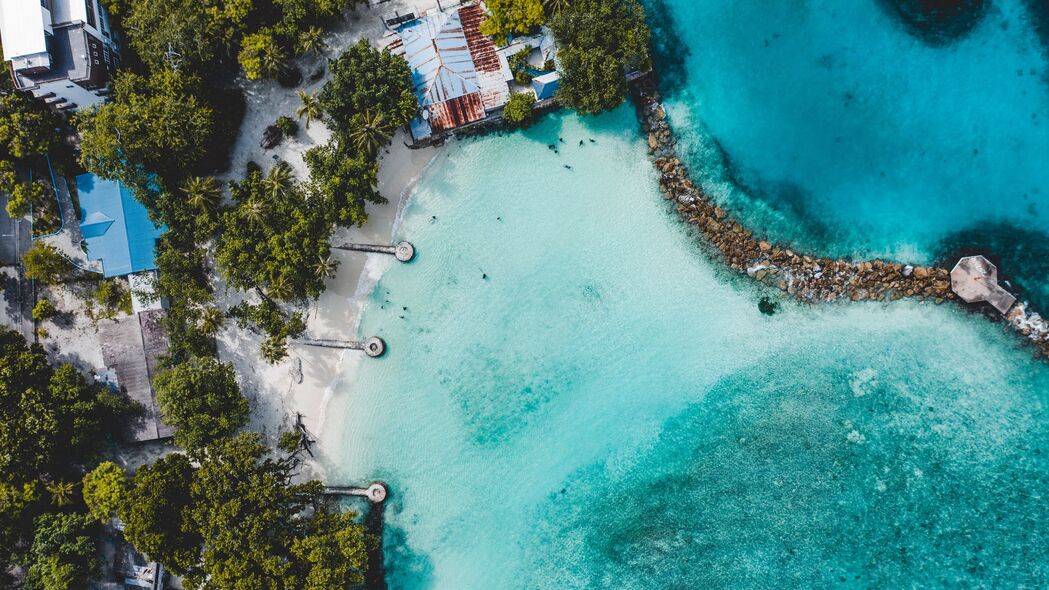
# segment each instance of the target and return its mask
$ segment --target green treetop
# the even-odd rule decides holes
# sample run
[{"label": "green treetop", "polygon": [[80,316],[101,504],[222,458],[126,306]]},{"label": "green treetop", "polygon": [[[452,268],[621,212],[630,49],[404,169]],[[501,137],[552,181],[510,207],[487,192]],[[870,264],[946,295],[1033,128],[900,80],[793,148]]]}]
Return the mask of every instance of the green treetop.
[{"label": "green treetop", "polygon": [[16,92],[0,95],[0,157],[23,159],[47,154],[57,141],[58,136],[55,131],[58,123],[54,115],[44,107],[24,94]]},{"label": "green treetop", "polygon": [[0,329],[0,417],[0,482],[15,483],[31,481],[41,474],[61,475],[78,463],[95,455],[105,441],[106,434],[118,431],[124,418],[132,412],[131,404],[107,388],[87,382],[72,365],[66,364],[53,368],[49,365],[43,348],[35,344],[29,346],[19,333]]},{"label": "green treetop", "polygon": [[591,114],[615,108],[625,99],[627,91],[625,74],[634,69],[645,70],[650,67],[649,40],[650,36],[643,10],[636,0],[573,0],[552,18],[550,25],[561,47],[558,54],[562,69],[562,82],[557,95],[561,103],[581,113]]},{"label": "green treetop", "polygon": [[224,213],[215,258],[221,271],[233,286],[243,290],[258,289],[263,296],[284,301],[291,301],[317,297],[323,289],[323,277],[318,276],[313,267],[314,260],[330,252],[329,239],[335,225],[329,220],[322,198],[308,198],[303,186],[280,170],[289,170],[286,164],[277,164],[266,177],[254,170],[244,181],[231,183],[231,193],[237,207]]},{"label": "green treetop", "polygon": [[153,464],[141,467],[136,471],[118,514],[125,525],[124,536],[139,550],[160,562],[177,575],[183,576],[192,572],[199,562],[201,538],[189,525],[187,521],[190,500],[189,491],[194,469],[185,455],[175,453],[164,456]]},{"label": "green treetop", "polygon": [[222,363],[210,356],[191,360],[162,371],[154,380],[153,384],[164,421],[176,429],[174,439],[177,444],[187,449],[200,449],[214,440],[231,435],[246,423],[249,409],[248,402],[241,394],[231,363]]},{"label": "green treetop", "polygon": [[503,119],[514,126],[521,127],[526,127],[531,123],[533,116],[532,108],[535,102],[535,98],[533,94],[529,92],[513,94],[505,106],[503,113]]},{"label": "green treetop", "polygon": [[129,0],[125,2],[113,2],[123,17],[123,28],[128,34],[131,45],[146,64],[157,72],[176,66],[183,70],[196,71],[210,64],[237,41],[246,24],[254,6],[253,0]]},{"label": "green treetop", "polygon": [[480,26],[481,33],[495,38],[496,43],[501,45],[507,43],[511,35],[526,35],[544,23],[545,17],[544,10],[540,0],[486,0],[485,4],[490,13]]},{"label": "green treetop", "polygon": [[330,63],[332,78],[326,83],[319,96],[321,105],[332,125],[341,133],[347,132],[355,115],[367,112],[382,113],[387,122],[394,127],[402,126],[413,118],[418,108],[418,104],[413,88],[410,69],[403,57],[374,49],[364,38],[351,46],[337,59]]},{"label": "green treetop", "polygon": [[125,70],[117,75],[112,101],[77,116],[75,122],[82,135],[80,162],[86,169],[104,178],[120,180],[135,189],[139,199],[156,190],[148,174],[155,173],[174,189],[203,155],[214,126],[212,109],[199,101],[200,85],[196,78],[167,70],[162,71],[148,78]]},{"label": "green treetop", "polygon": [[111,517],[116,515],[126,498],[128,487],[128,481],[124,470],[112,462],[107,461],[100,464],[93,470],[85,475],[82,481],[82,495],[92,517],[101,522],[107,522]]},{"label": "green treetop", "polygon": [[88,586],[88,581],[97,574],[99,567],[94,541],[96,527],[89,515],[72,513],[45,513],[36,519],[36,528],[29,557],[29,566],[25,582],[26,590],[80,590]]}]

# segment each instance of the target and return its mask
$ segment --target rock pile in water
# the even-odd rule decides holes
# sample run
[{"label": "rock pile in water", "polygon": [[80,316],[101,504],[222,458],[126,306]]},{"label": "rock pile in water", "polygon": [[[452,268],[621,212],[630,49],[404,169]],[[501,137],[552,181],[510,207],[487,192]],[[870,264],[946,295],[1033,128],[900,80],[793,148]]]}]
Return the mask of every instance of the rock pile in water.
[{"label": "rock pile in water", "polygon": [[[949,269],[932,266],[915,266],[880,260],[860,261],[826,258],[802,254],[758,238],[713,201],[690,179],[687,168],[676,156],[675,140],[659,97],[650,80],[642,80],[633,87],[635,104],[656,167],[660,174],[659,185],[666,198],[675,202],[682,219],[697,228],[715,256],[730,268],[768,286],[776,288],[804,303],[843,301],[890,301],[906,297],[932,301],[939,305],[948,300],[959,300],[951,288]],[[1006,316],[1009,324],[1034,344],[1039,353],[1049,357],[1049,323],[1020,303]]]}]

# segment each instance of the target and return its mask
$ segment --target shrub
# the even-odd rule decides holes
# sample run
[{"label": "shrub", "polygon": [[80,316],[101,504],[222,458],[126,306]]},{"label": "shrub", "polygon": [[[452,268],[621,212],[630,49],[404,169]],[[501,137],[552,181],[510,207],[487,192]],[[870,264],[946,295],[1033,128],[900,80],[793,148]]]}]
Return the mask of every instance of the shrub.
[{"label": "shrub", "polygon": [[514,76],[514,81],[523,86],[527,86],[532,81],[532,76],[527,72],[522,70],[517,72]]},{"label": "shrub", "polygon": [[67,258],[55,247],[45,242],[36,241],[29,250],[25,252],[22,259],[25,276],[32,280],[38,280],[46,284],[52,284],[60,282],[70,273],[73,267]]},{"label": "shrub", "polygon": [[299,128],[297,122],[288,116],[281,116],[276,120],[275,125],[281,132],[283,136],[288,138],[296,136]]},{"label": "shrub", "polygon": [[57,311],[56,309],[49,299],[43,298],[35,304],[31,313],[34,320],[39,321],[46,320],[54,316]]},{"label": "shrub", "polygon": [[532,108],[535,102],[534,96],[528,92],[523,93],[517,93],[513,95],[504,108],[503,115],[503,119],[514,126],[521,127],[525,127],[531,123],[533,115]]}]

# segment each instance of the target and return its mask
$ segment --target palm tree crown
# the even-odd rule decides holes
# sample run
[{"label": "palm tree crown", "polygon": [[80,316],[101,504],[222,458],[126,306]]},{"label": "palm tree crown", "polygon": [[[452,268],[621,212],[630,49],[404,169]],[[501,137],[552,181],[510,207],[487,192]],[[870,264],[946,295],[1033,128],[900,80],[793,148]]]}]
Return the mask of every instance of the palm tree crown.
[{"label": "palm tree crown", "polygon": [[187,202],[194,208],[203,212],[214,212],[218,207],[222,199],[222,190],[220,185],[216,178],[212,176],[205,177],[191,177],[184,184],[182,189],[187,198]]},{"label": "palm tree crown", "polygon": [[327,48],[327,44],[324,39],[324,31],[321,27],[313,26],[300,33],[298,47],[301,53],[312,53],[316,55],[322,55]]},{"label": "palm tree crown", "polygon": [[349,137],[355,147],[362,152],[368,155],[373,155],[389,143],[393,130],[381,112],[374,113],[367,112],[353,116]]},{"label": "palm tree crown", "polygon": [[263,179],[263,185],[270,194],[271,199],[276,199],[286,194],[293,184],[294,178],[290,165],[285,162],[281,161],[271,168],[266,178]]},{"label": "palm tree crown", "polygon": [[305,119],[305,128],[309,128],[311,121],[318,120],[323,116],[323,110],[317,97],[317,93],[308,93],[300,89],[297,93],[301,103],[296,112],[296,116],[301,119]]}]

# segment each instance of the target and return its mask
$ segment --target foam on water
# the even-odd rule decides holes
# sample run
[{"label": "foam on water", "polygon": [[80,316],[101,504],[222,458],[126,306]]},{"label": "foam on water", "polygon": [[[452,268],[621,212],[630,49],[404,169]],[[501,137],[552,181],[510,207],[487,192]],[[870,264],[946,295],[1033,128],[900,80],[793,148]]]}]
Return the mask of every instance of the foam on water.
[{"label": "foam on water", "polygon": [[730,279],[705,260],[660,195],[631,111],[628,107],[594,120],[553,115],[525,133],[455,143],[420,182],[399,230],[418,247],[413,264],[392,266],[374,290],[359,333],[381,335],[390,345],[388,357],[363,363],[357,380],[337,387],[344,415],[326,426],[335,459],[330,478],[350,481],[380,478],[390,483],[386,543],[391,588],[738,587],[794,578],[803,585],[895,585],[915,579],[1046,583],[1044,492],[1047,474],[1044,410],[1049,371],[993,325],[952,308],[910,303],[799,308],[786,300],[773,317],[758,312],[759,293],[751,284]]}]

